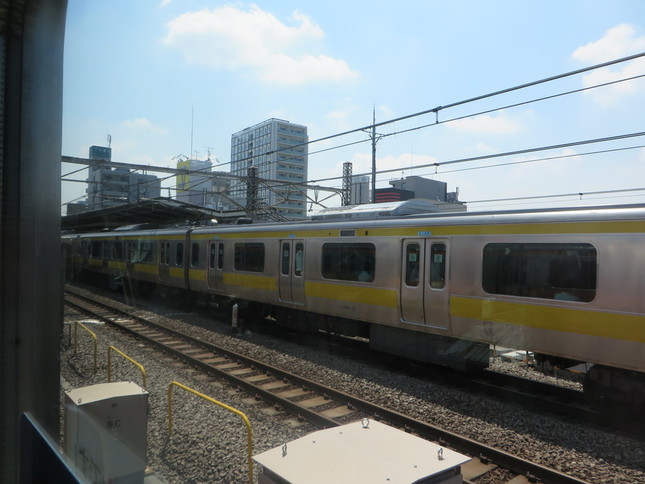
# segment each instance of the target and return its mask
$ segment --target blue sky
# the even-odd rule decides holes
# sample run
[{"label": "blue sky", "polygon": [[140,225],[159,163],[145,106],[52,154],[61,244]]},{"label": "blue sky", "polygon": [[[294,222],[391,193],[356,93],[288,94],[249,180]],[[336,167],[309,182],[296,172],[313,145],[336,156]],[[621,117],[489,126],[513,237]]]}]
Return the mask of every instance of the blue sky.
[{"label": "blue sky", "polygon": [[[309,1],[222,2],[213,0],[69,0],[65,45],[63,155],[86,157],[90,145],[105,145],[111,135],[113,160],[157,166],[175,166],[177,156],[191,156],[191,123],[193,157],[230,161],[230,134],[274,116],[308,126],[310,140],[369,125],[375,108],[377,123],[645,51],[645,1],[510,0]],[[645,131],[645,80],[641,79],[450,122],[445,121],[516,103],[645,73],[644,58],[442,111],[437,125],[398,134],[391,134],[435,122],[434,113],[380,127],[377,132],[388,135],[377,144],[377,170],[395,170],[378,176],[377,187],[387,187],[389,180],[416,174],[447,182],[450,192],[459,187],[460,199],[472,203],[468,210],[565,205],[645,202],[645,191],[533,201],[474,203],[480,200],[645,188],[645,148],[631,148],[623,151],[477,169],[481,166],[645,145],[644,137],[447,166],[412,169],[420,165]],[[309,180],[341,176],[343,162],[352,161],[354,175],[371,170],[371,146],[367,142],[310,155]],[[310,153],[368,138],[361,133],[310,145]],[[85,183],[62,182],[63,203],[83,197]],[[63,165],[62,174],[79,169],[79,165]],[[340,187],[340,179],[319,184]],[[67,178],[85,179],[86,170]],[[325,205],[338,205],[338,199],[329,199]]]}]

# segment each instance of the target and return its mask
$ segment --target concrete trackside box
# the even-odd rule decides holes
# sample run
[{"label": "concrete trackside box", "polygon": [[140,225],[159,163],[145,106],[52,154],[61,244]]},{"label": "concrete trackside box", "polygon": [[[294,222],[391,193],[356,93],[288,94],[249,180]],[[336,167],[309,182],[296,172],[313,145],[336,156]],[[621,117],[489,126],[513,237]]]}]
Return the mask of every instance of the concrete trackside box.
[{"label": "concrete trackside box", "polygon": [[64,450],[76,467],[77,473],[86,482],[106,482],[124,484],[143,482],[146,467],[148,399],[148,392],[133,382],[113,382],[78,388],[66,392],[65,415]]}]

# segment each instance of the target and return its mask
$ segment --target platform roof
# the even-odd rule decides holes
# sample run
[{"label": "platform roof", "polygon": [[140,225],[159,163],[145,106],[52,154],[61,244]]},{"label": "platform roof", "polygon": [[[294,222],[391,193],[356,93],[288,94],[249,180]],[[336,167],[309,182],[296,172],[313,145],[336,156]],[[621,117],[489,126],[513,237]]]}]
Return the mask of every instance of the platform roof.
[{"label": "platform roof", "polygon": [[141,224],[152,224],[162,226],[181,224],[198,224],[213,220],[220,222],[230,222],[246,215],[243,211],[235,211],[223,212],[167,198],[156,198],[104,209],[70,215],[62,217],[61,227],[63,231],[87,232],[108,229],[112,229],[126,225]]}]

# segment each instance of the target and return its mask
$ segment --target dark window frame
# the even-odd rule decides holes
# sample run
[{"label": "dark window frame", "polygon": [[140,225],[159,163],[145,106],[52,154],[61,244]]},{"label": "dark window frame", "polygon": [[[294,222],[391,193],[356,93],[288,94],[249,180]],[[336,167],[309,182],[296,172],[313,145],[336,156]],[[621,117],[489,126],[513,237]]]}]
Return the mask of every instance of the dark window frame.
[{"label": "dark window frame", "polygon": [[543,299],[591,302],[596,298],[597,288],[598,251],[592,244],[571,242],[539,243],[496,243],[487,244],[483,249],[482,266],[482,289],[489,294],[494,294]]},{"label": "dark window frame", "polygon": [[260,242],[239,242],[234,244],[234,268],[236,271],[255,272],[260,273],[264,272],[265,266],[265,259],[266,253],[265,244]]},{"label": "dark window frame", "polygon": [[323,244],[321,254],[321,275],[325,279],[359,282],[373,282],[376,274],[376,249],[375,244],[368,242],[329,242]]}]

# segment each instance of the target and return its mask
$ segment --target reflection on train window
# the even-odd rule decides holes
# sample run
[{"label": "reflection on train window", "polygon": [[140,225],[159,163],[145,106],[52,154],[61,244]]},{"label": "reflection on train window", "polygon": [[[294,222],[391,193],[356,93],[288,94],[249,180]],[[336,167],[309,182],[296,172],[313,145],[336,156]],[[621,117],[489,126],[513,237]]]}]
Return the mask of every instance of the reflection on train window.
[{"label": "reflection on train window", "polygon": [[98,241],[92,241],[90,244],[90,257],[102,257],[102,242]]},{"label": "reflection on train window", "polygon": [[282,275],[289,275],[290,259],[290,244],[286,242],[282,244],[281,272]]},{"label": "reflection on train window", "polygon": [[215,243],[211,243],[209,246],[209,268],[211,269],[215,268],[216,254],[216,247]]},{"label": "reflection on train window", "polygon": [[304,243],[297,243],[295,247],[295,262],[294,275],[299,277],[302,276],[303,269],[304,263]]},{"label": "reflection on train window", "polygon": [[420,245],[416,243],[412,243],[406,246],[406,256],[405,281],[407,286],[417,286],[419,283],[419,275],[420,253]]},{"label": "reflection on train window", "polygon": [[494,243],[484,247],[482,282],[483,289],[487,292],[495,294],[588,302],[594,299],[596,292],[597,251],[592,245],[581,243],[548,243],[540,244]]},{"label": "reflection on train window", "polygon": [[218,245],[218,255],[217,268],[219,269],[223,269],[224,261],[224,245],[221,241]]},{"label": "reflection on train window", "polygon": [[162,243],[164,242],[161,243],[160,254],[160,260],[162,264],[168,265],[170,264],[171,248],[171,243],[169,242]]},{"label": "reflection on train window", "polygon": [[183,264],[183,243],[179,242],[176,247],[176,265],[178,266],[182,266]]},{"label": "reflection on train window", "polygon": [[114,244],[114,258],[117,260],[123,260],[124,253],[123,246],[123,242],[119,240],[116,240]]},{"label": "reflection on train window", "polygon": [[322,249],[322,277],[329,279],[333,279],[364,282],[370,282],[374,280],[375,270],[375,248],[374,244],[368,243],[325,243]]},{"label": "reflection on train window", "polygon": [[263,243],[252,242],[254,243],[236,243],[234,251],[234,266],[235,270],[255,272],[263,272],[264,268],[265,248]]},{"label": "reflection on train window", "polygon": [[134,251],[132,255],[132,262],[137,263],[152,262],[153,258],[154,246],[152,241],[142,240],[138,240],[135,247]]},{"label": "reflection on train window", "polygon": [[191,267],[198,267],[199,265],[199,244],[197,243],[193,243],[191,249]]},{"label": "reflection on train window", "polygon": [[445,287],[446,259],[446,248],[445,244],[440,243],[438,244],[432,244],[430,252],[430,284],[433,289],[441,289]]}]

